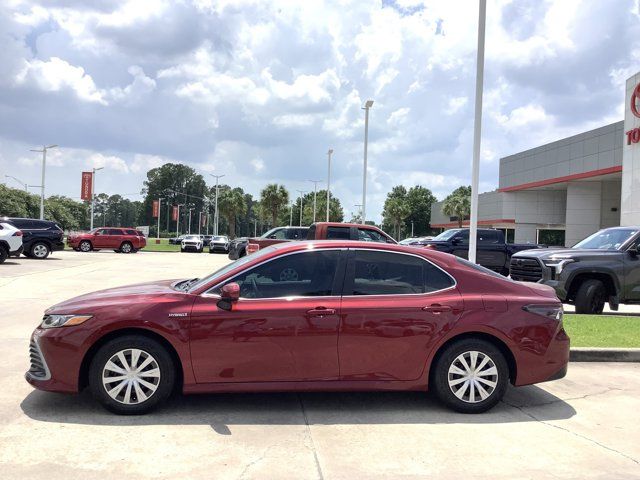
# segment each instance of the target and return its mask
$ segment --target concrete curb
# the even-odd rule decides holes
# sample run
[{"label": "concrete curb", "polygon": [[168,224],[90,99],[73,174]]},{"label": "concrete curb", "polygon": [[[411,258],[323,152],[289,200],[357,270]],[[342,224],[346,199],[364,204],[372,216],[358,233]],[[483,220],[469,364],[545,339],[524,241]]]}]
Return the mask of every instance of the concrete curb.
[{"label": "concrete curb", "polygon": [[640,348],[570,348],[570,361],[575,362],[640,362]]}]

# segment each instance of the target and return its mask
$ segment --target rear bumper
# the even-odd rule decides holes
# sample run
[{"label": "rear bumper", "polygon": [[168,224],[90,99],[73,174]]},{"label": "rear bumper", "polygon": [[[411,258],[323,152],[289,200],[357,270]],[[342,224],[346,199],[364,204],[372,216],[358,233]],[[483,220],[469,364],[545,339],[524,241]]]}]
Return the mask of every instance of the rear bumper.
[{"label": "rear bumper", "polygon": [[61,241],[56,241],[51,243],[51,250],[54,251],[59,251],[64,250],[65,246],[65,244],[63,240],[59,240]]},{"label": "rear bumper", "polygon": [[521,352],[517,361],[517,377],[515,382],[515,386],[529,385],[563,378],[566,374],[569,361],[570,347],[570,340],[564,329],[560,327],[544,352],[532,352],[534,351]]},{"label": "rear bumper", "polygon": [[14,250],[9,252],[9,256],[19,256],[24,250],[24,246],[22,245],[20,245],[18,249]]}]

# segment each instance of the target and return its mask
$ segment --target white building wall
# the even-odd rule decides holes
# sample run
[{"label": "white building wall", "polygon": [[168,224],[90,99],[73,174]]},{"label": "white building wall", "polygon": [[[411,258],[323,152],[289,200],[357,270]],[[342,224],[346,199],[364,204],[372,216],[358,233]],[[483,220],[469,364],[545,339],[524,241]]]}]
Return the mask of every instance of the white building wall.
[{"label": "white building wall", "polygon": [[565,246],[571,246],[600,229],[601,221],[602,197],[602,182],[570,182],[567,186],[566,215],[566,223]]},{"label": "white building wall", "polygon": [[[621,212],[620,221],[622,226],[640,225],[640,143],[627,145],[626,134],[623,138],[623,149],[621,201]],[[631,96],[634,89],[640,82],[640,72],[627,80],[626,85],[625,115],[624,126],[624,132],[640,127],[640,118],[634,116],[630,109]]]}]

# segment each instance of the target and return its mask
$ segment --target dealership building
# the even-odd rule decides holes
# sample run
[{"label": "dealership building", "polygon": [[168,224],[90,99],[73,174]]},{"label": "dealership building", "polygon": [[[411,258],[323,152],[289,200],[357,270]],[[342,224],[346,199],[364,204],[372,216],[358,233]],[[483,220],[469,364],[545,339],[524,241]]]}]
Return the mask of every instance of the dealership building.
[{"label": "dealership building", "polygon": [[[541,243],[570,246],[601,228],[623,225],[640,225],[640,72],[627,80],[624,120],[512,155],[500,159],[499,174],[499,187],[496,191],[479,194],[479,227],[503,229],[509,242],[526,243]],[[431,228],[453,228],[458,226],[457,218],[444,216],[441,201],[431,207]],[[462,223],[468,226],[468,219]]]}]

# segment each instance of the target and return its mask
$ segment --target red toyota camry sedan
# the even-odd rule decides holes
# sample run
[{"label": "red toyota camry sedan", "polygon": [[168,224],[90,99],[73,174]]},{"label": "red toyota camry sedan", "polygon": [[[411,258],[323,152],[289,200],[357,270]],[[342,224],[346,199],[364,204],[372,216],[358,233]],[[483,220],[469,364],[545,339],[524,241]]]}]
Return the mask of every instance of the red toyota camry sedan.
[{"label": "red toyota camry sedan", "polygon": [[141,414],[153,409],[177,389],[185,393],[271,391],[432,390],[445,405],[464,413],[485,412],[501,399],[509,383],[519,386],[561,378],[566,374],[570,343],[562,325],[562,306],[551,287],[515,282],[457,257],[440,252],[386,244],[345,241],[293,242],[266,248],[230,264],[202,279],[163,281],[116,288],[80,296],[49,308],[32,336],[30,346],[31,365],[25,379],[38,390],[75,393],[88,386],[99,401],[111,411],[122,414]]}]

